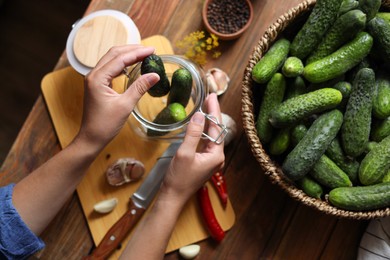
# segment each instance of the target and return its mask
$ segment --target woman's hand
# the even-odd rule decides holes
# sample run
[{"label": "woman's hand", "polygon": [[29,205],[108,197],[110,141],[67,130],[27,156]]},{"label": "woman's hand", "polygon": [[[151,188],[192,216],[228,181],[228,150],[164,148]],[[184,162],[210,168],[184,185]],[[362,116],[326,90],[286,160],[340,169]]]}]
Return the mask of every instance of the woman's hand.
[{"label": "woman's hand", "polygon": [[[168,196],[169,199],[183,204],[218,170],[222,168],[224,163],[224,145],[215,143],[208,140],[201,140],[202,133],[204,129],[205,121],[205,116],[198,111],[192,118],[187,128],[186,135],[182,144],[179,148],[172,162],[164,180],[160,196]],[[221,123],[221,114],[219,105],[216,94],[210,94],[205,102],[207,113],[215,116]],[[207,131],[208,135],[215,138],[220,133],[220,129],[217,125],[209,124]]]},{"label": "woman's hand", "polygon": [[111,48],[107,54],[101,58],[96,66],[86,77],[85,82],[84,109],[82,122],[80,131],[76,140],[81,138],[97,149],[101,149],[117,135],[132,111],[135,105],[145,92],[159,80],[159,76],[155,73],[146,74],[137,79],[123,94],[119,94],[112,88],[111,84],[113,79],[121,74],[126,67],[134,64],[142,60],[154,52],[154,48],[137,45],[128,45],[124,46]]}]

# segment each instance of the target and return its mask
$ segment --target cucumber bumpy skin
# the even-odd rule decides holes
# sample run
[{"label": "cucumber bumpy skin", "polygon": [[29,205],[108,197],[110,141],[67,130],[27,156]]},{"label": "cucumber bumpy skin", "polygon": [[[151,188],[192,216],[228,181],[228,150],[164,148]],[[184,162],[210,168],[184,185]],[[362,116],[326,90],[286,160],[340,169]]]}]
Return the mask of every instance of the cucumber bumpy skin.
[{"label": "cucumber bumpy skin", "polygon": [[341,131],[341,137],[342,145],[347,156],[354,158],[357,157],[363,153],[368,142],[371,128],[372,99],[375,83],[375,74],[373,70],[369,68],[362,68],[357,74],[353,84],[352,91],[349,98],[344,115],[344,122]]},{"label": "cucumber bumpy skin", "polygon": [[322,114],[315,120],[299,143],[295,147],[286,157],[282,166],[283,172],[292,180],[298,180],[306,175],[325,152],[331,142],[336,136],[343,122],[343,115],[339,110],[335,109]]},{"label": "cucumber bumpy skin", "polygon": [[374,49],[376,50],[380,50],[380,58],[387,62],[390,62],[390,23],[379,17],[375,17],[372,19],[367,24],[367,30],[374,39]]},{"label": "cucumber bumpy skin", "polygon": [[366,32],[360,32],[354,39],[349,42],[345,44],[336,51],[329,55],[317,61],[311,63],[305,66],[303,76],[309,81],[313,83],[320,83],[337,77],[342,75],[349,70],[361,62],[369,53],[372,47],[373,43],[373,37]]},{"label": "cucumber bumpy skin", "polygon": [[377,77],[375,84],[375,89],[373,97],[373,104],[372,111],[374,116],[379,119],[385,119],[390,116],[390,78],[386,75],[381,75]]},{"label": "cucumber bumpy skin", "polygon": [[387,118],[383,120],[375,120],[372,125],[372,127],[370,135],[372,140],[376,142],[380,142],[381,141],[386,137],[390,135],[390,117]]},{"label": "cucumber bumpy skin", "polygon": [[296,35],[293,40],[290,47],[290,52],[291,56],[296,56],[302,60],[306,58],[315,48],[319,43],[326,32],[329,29],[336,19],[341,6],[342,0],[317,0],[317,1],[307,20],[303,26]]},{"label": "cucumber bumpy skin", "polygon": [[164,65],[162,59],[158,55],[154,54],[148,56],[142,61],[141,66],[141,74],[151,73],[153,72],[158,74],[160,78],[160,79],[157,83],[148,90],[148,92],[151,96],[156,97],[160,97],[165,95],[169,93],[170,89],[170,84],[166,74]]},{"label": "cucumber bumpy skin", "polygon": [[313,52],[307,59],[306,63],[308,64],[321,59],[335,52],[338,48],[352,39],[365,27],[366,21],[366,15],[362,11],[358,10],[352,10],[337,18],[337,19],[316,48]]},{"label": "cucumber bumpy skin", "polygon": [[382,0],[359,0],[359,9],[363,11],[367,16],[367,21],[369,21],[375,17],[380,8]]},{"label": "cucumber bumpy skin", "polygon": [[342,100],[342,96],[341,92],[335,89],[331,88],[325,88],[314,91],[291,98],[284,101],[271,112],[269,122],[275,127],[282,127],[295,124],[311,115],[328,110],[334,108],[338,106]]},{"label": "cucumber bumpy skin", "polygon": [[172,76],[171,84],[171,88],[168,97],[168,104],[175,103],[179,103],[183,105],[183,107],[186,107],[190,99],[191,95],[193,79],[190,71],[184,68],[180,68],[180,69],[175,70]]},{"label": "cucumber bumpy skin", "polygon": [[366,210],[370,210],[377,209],[390,206],[390,182],[367,186],[343,187],[336,188],[330,191],[329,195],[329,199],[330,203],[339,208],[347,210],[359,211]]},{"label": "cucumber bumpy skin", "polygon": [[277,71],[283,66],[284,62],[287,58],[288,53],[289,51],[290,43],[287,39],[281,38],[274,43],[264,55],[256,64],[253,68],[252,73],[252,78],[256,83],[262,84],[268,82]]},{"label": "cucumber bumpy skin", "polygon": [[308,176],[306,176],[301,179],[297,181],[298,185],[304,192],[306,194],[311,197],[319,199],[321,199],[323,192],[322,186],[319,184],[314,180]]},{"label": "cucumber bumpy skin", "polygon": [[384,176],[387,172],[390,167],[390,135],[375,145],[371,150],[363,159],[361,162],[359,170],[359,179],[362,184],[366,185],[370,185],[375,184],[381,182]]}]

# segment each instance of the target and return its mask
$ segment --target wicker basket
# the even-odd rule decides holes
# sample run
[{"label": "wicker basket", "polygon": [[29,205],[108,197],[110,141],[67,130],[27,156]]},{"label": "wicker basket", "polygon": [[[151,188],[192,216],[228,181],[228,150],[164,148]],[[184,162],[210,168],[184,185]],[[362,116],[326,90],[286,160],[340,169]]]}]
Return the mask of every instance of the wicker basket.
[{"label": "wicker basket", "polygon": [[[266,31],[255,47],[245,70],[242,85],[242,114],[243,126],[249,142],[252,151],[256,159],[265,173],[273,183],[278,185],[294,199],[299,201],[306,205],[314,208],[324,213],[339,217],[355,219],[369,219],[390,216],[390,208],[386,208],[377,210],[360,212],[343,210],[335,207],[325,201],[313,198],[307,195],[284,175],[278,163],[270,157],[264,149],[258,137],[255,122],[255,116],[256,112],[254,96],[252,89],[254,83],[251,77],[252,70],[255,65],[273,43],[281,34],[288,35],[293,29],[297,30],[297,24],[303,20],[309,13],[315,5],[316,0],[306,0],[294,8],[291,9],[276,20]],[[390,10],[390,0],[382,1],[382,9]]]}]

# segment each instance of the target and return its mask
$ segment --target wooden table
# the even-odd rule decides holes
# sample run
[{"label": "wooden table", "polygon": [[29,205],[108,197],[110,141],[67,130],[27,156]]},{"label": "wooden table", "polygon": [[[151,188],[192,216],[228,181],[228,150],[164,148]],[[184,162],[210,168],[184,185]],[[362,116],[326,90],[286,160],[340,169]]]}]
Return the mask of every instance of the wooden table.
[{"label": "wooden table", "polygon": [[[218,60],[209,60],[205,68],[218,67],[227,72],[231,79],[231,85],[228,91],[219,98],[223,112],[232,116],[238,123],[238,136],[226,149],[226,165],[225,170],[230,198],[236,214],[236,223],[228,233],[222,244],[217,245],[210,239],[201,242],[201,255],[197,259],[354,259],[361,236],[368,221],[345,220],[329,216],[303,205],[292,199],[276,185],[271,184],[252,155],[240,120],[241,98],[240,84],[246,64],[255,45],[267,27],[290,8],[296,6],[301,0],[277,0],[271,1],[253,0],[254,14],[254,22],[247,32],[238,40],[221,43],[223,54]],[[124,1],[92,0],[85,14],[102,9],[116,9],[128,14],[134,21],[140,30],[142,38],[158,34],[165,35],[173,44],[191,32],[204,28],[201,19],[202,0],[128,0]],[[49,114],[42,96],[40,95],[1,168],[0,185],[18,181],[58,152],[60,148]],[[66,204],[42,236],[47,247],[31,258],[54,259],[79,259],[87,254],[94,246],[76,193]],[[61,55],[55,70],[69,65],[65,55]],[[166,255],[165,259],[180,259],[177,251]]]}]

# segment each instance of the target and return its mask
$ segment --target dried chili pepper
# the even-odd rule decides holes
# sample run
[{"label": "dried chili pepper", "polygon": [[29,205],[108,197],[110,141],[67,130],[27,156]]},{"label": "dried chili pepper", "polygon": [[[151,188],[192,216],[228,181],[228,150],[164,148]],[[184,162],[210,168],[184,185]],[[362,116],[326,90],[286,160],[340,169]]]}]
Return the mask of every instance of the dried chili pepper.
[{"label": "dried chili pepper", "polygon": [[202,215],[205,223],[206,223],[207,228],[212,238],[218,242],[222,241],[225,235],[224,231],[221,227],[217,219],[216,218],[210,199],[207,186],[205,185],[199,189],[197,193]]},{"label": "dried chili pepper", "polygon": [[223,206],[226,207],[228,199],[227,187],[225,178],[223,174],[219,172],[216,172],[211,178],[211,180],[213,184],[217,191],[217,193]]}]

